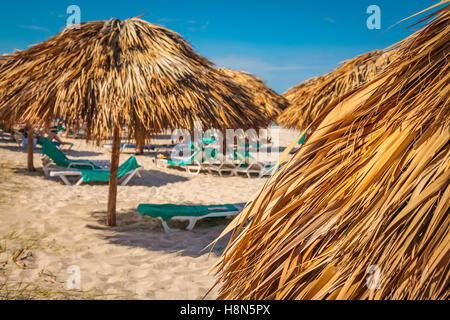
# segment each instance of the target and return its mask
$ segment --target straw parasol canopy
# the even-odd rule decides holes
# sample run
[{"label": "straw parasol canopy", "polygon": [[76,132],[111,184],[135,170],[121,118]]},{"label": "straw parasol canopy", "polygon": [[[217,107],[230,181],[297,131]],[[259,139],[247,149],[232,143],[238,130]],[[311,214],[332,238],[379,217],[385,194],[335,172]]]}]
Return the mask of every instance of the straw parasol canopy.
[{"label": "straw parasol canopy", "polygon": [[7,59],[7,55],[0,55],[0,66],[1,66],[5,63]]},{"label": "straw parasol canopy", "polygon": [[181,36],[163,27],[135,18],[123,21],[115,20],[90,22],[82,24],[80,29],[67,29],[48,40],[18,53],[1,67],[0,90],[0,118],[12,121],[19,119],[30,121],[36,124],[44,123],[48,118],[66,118],[70,124],[80,125],[86,120],[90,139],[102,140],[112,135],[114,127],[125,123],[131,128],[142,128],[148,131],[158,131],[169,128],[190,128],[191,120],[200,121],[207,126],[232,128],[257,127],[265,122],[248,101],[247,93],[215,69],[210,61],[195,52]]},{"label": "straw parasol canopy", "polygon": [[450,295],[448,284],[450,275],[450,185],[450,70],[448,44],[448,35],[450,31],[450,5],[439,10],[426,26],[394,47],[400,58],[394,60],[384,73],[347,97],[341,102],[335,102],[324,109],[325,119],[311,123],[318,127],[286,165],[270,179],[254,200],[223,233],[236,230],[218,266],[221,299],[448,299]]},{"label": "straw parasol canopy", "polygon": [[77,126],[87,123],[87,139],[99,142],[109,137],[114,136],[111,168],[110,193],[108,211],[108,225],[115,225],[115,205],[121,129],[126,123],[131,133],[149,134],[169,128],[191,129],[196,120],[208,127],[223,128],[254,128],[266,126],[269,121],[258,112],[252,101],[250,94],[216,69],[210,61],[196,53],[180,35],[161,26],[155,25],[138,18],[131,18],[123,21],[115,19],[82,23],[80,29],[67,29],[46,41],[23,51],[17,52],[0,67],[0,119],[12,123],[18,121],[39,125],[55,118],[65,118],[68,125]]},{"label": "straw parasol canopy", "polygon": [[327,74],[310,79],[288,90],[284,95],[290,103],[290,107],[287,109],[278,117],[277,122],[286,127],[305,131],[323,110],[335,99],[359,87],[366,82],[371,80],[377,76],[390,62],[392,58],[391,53],[380,50],[374,50],[344,62],[339,68]]},{"label": "straw parasol canopy", "polygon": [[253,75],[246,72],[222,68],[218,70],[223,74],[233,79],[238,84],[243,87],[252,94],[254,103],[263,115],[269,119],[274,119],[281,114],[281,112],[288,107],[289,103],[284,97],[278,94],[266,85],[263,80]]}]

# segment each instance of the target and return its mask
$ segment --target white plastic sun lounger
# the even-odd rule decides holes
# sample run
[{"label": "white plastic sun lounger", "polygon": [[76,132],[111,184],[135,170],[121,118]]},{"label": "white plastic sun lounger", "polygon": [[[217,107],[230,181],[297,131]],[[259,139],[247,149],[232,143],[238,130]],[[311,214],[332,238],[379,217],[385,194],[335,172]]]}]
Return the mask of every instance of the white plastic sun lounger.
[{"label": "white plastic sun lounger", "polygon": [[[77,186],[82,185],[84,181],[82,177],[81,176],[82,174],[80,170],[74,169],[62,169],[60,170],[53,170],[50,172],[50,176],[53,177],[59,177],[65,184],[70,186],[73,185]],[[122,177],[122,181],[119,186],[125,186],[130,182],[132,178],[136,175],[141,178],[140,171],[141,169],[142,171],[142,167],[140,167],[127,173]],[[76,183],[72,184],[68,178],[69,177],[80,177],[77,181]]]},{"label": "white plastic sun lounger", "polygon": [[[161,221],[165,233],[172,233],[180,231],[180,229],[173,229],[168,226],[167,221],[178,220],[187,221],[189,222],[186,228],[187,231],[192,231],[199,220],[216,217],[223,218],[227,218],[235,216],[245,207],[245,204],[235,204],[231,205],[222,205],[206,206],[172,205],[176,208],[165,208],[170,205],[139,205],[137,210],[142,215],[157,218]],[[196,207],[202,207],[201,211],[192,210],[192,215],[187,214],[178,216],[174,215],[167,218],[165,215],[159,212],[165,210],[175,212],[178,210],[183,211]]]},{"label": "white plastic sun lounger", "polygon": [[215,158],[216,159],[210,160],[210,163],[205,163],[204,166],[207,171],[211,174],[214,172],[220,175],[221,176],[234,176],[235,174],[236,165],[231,160],[227,160],[226,157],[220,154],[217,154]]},{"label": "white plastic sun lounger", "polygon": [[[91,167],[93,170],[95,165],[101,168],[108,169],[110,166],[110,162],[106,160],[90,160],[90,163],[82,162],[78,162],[75,160],[70,163],[67,170],[70,171],[74,171],[77,169],[71,169],[71,167],[76,166],[82,166]],[[60,167],[54,163],[54,161],[44,154],[41,158],[43,170],[46,177],[50,177],[50,171],[51,169],[55,169],[62,168]],[[58,170],[61,171],[65,171],[62,169]],[[57,170],[52,170],[55,171],[59,171]]]},{"label": "white plastic sun lounger", "polygon": [[170,166],[175,167],[180,167],[185,168],[186,172],[191,175],[198,175],[202,168],[201,164],[196,158],[200,152],[198,149],[193,155],[184,157],[180,156],[181,157],[172,157],[172,159],[156,158],[155,163],[157,167],[165,169]]},{"label": "white plastic sun lounger", "polygon": [[252,176],[252,175],[260,178],[271,175],[271,174],[275,167],[275,164],[265,164],[257,162],[258,163],[254,163],[246,165],[240,165],[236,167],[235,171],[236,175],[240,174],[244,174],[249,178],[253,177]]},{"label": "white plastic sun lounger", "polygon": [[[170,220],[176,220],[187,221],[189,222],[186,228],[184,228],[188,231],[192,231],[198,221],[204,219],[208,218],[221,217],[226,218],[236,216],[240,212],[238,208],[234,211],[208,214],[200,217],[184,217],[180,216],[180,217],[175,216]],[[159,218],[162,223],[163,228],[166,234],[167,233],[172,233],[181,231],[180,229],[172,228],[169,227],[166,221],[159,217]]]}]

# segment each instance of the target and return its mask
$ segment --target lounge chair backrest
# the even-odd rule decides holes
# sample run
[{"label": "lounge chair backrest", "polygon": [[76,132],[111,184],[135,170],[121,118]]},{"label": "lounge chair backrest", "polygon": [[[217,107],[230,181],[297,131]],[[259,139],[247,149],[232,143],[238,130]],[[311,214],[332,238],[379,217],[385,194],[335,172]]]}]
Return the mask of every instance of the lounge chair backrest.
[{"label": "lounge chair backrest", "polygon": [[189,158],[181,160],[168,160],[168,163],[173,166],[185,166],[191,164],[199,154],[202,150],[201,149],[197,149]]},{"label": "lounge chair backrest", "polygon": [[140,167],[138,163],[136,158],[133,156],[131,157],[119,167],[118,172],[118,177],[119,179],[129,172],[136,169]]},{"label": "lounge chair backrest", "polygon": [[42,153],[48,157],[57,165],[61,167],[68,167],[71,161],[67,158],[65,154],[52,142],[47,138],[43,137],[40,143],[42,147]]},{"label": "lounge chair backrest", "polygon": [[[97,181],[108,181],[110,176],[110,170],[101,169],[89,170],[83,169],[79,171],[81,171],[83,180],[84,182]],[[135,157],[133,156],[126,161],[118,168],[118,178],[120,179],[130,172],[139,168],[140,167]]]}]

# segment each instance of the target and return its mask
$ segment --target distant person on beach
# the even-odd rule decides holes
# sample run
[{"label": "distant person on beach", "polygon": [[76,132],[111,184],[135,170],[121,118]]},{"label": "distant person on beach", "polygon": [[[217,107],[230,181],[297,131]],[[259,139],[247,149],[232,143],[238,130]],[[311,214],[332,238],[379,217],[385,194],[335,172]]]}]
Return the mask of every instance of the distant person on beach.
[{"label": "distant person on beach", "polygon": [[46,137],[53,142],[55,142],[60,145],[71,145],[71,143],[69,142],[65,142],[58,136],[57,131],[57,129],[55,133],[50,127],[50,123],[48,122],[47,121],[43,127],[39,129],[39,133],[37,137],[38,139],[38,141],[40,141],[42,137]]}]

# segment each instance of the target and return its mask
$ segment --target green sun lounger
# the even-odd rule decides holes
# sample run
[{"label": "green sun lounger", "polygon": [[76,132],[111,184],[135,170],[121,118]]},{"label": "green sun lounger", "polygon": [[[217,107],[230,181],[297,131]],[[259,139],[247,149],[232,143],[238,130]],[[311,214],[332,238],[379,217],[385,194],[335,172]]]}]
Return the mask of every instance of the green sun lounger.
[{"label": "green sun lounger", "polygon": [[49,177],[49,169],[52,167],[74,169],[100,169],[104,168],[108,163],[104,161],[74,160],[70,159],[52,142],[47,138],[43,137],[40,142],[42,149],[42,158],[43,168],[45,176]]},{"label": "green sun lounger", "polygon": [[178,229],[172,229],[168,227],[167,222],[173,220],[188,220],[189,223],[185,230],[192,231],[197,221],[202,219],[214,217],[228,217],[237,215],[245,206],[245,204],[239,204],[233,205],[229,204],[221,205],[186,205],[164,204],[159,205],[155,204],[142,204],[138,206],[137,211],[143,216],[148,216],[154,218],[159,218],[162,222],[163,227],[165,232],[168,233],[179,231]]},{"label": "green sun lounger", "polygon": [[238,150],[240,149],[234,151],[234,156],[241,162],[236,166],[235,171],[236,175],[241,174],[245,174],[248,178],[252,178],[252,174],[260,178],[271,175],[275,168],[276,162],[269,163],[265,163],[258,161],[246,150]]},{"label": "green sun lounger", "polygon": [[194,175],[198,175],[202,169],[201,164],[196,158],[202,150],[198,149],[197,151],[190,156],[182,157],[184,156],[176,157],[172,157],[171,159],[157,158],[155,159],[155,163],[158,168],[163,168],[165,169],[170,166],[175,167],[181,167],[185,169],[188,174]]},{"label": "green sun lounger", "polygon": [[[108,182],[110,177],[110,169],[67,169],[65,170],[53,170],[50,172],[50,176],[55,177],[59,177],[68,185],[72,185],[67,177],[70,176],[82,176],[75,185],[81,185],[82,183],[93,182]],[[124,186],[137,174],[139,177],[139,172],[142,168],[137,162],[136,157],[131,157],[119,167],[118,172],[118,178],[123,180],[120,185]]]}]

